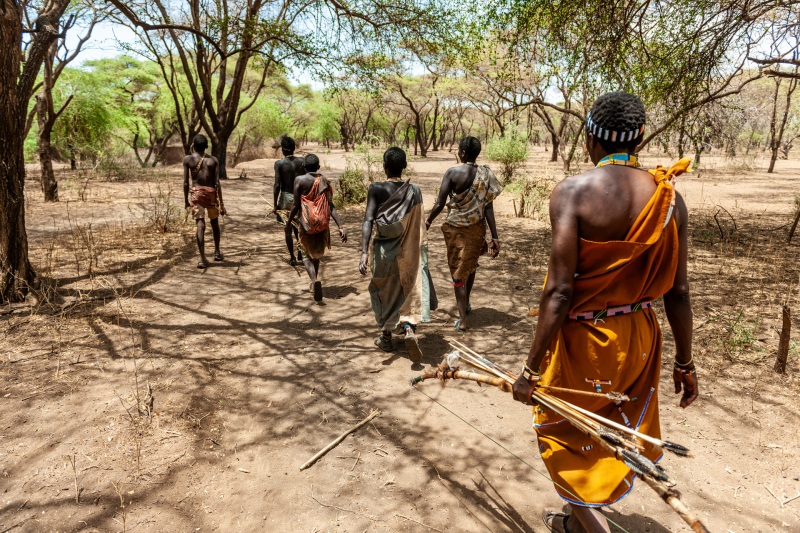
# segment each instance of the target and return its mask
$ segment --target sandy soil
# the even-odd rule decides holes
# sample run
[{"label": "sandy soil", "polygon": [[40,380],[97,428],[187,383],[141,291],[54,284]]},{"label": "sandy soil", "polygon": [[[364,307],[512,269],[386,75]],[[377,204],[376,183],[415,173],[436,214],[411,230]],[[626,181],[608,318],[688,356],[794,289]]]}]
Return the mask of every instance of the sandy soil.
[{"label": "sandy soil", "polygon": [[[494,389],[463,383],[409,387],[411,364],[402,350],[389,355],[376,351],[371,339],[377,334],[367,292],[368,280],[357,273],[361,208],[353,206],[342,214],[351,241],[335,244],[323,264],[325,306],[314,305],[304,270],[288,267],[282,229],[267,215],[272,183],[272,159],[241,164],[224,187],[227,209],[223,239],[226,261],[198,271],[191,223],[158,234],[145,216],[167,192],[180,204],[180,169],[175,167],[128,181],[91,180],[81,202],[82,180],[64,173],[60,204],[43,205],[36,182],[29,180],[27,217],[33,262],[45,281],[36,309],[6,309],[0,319],[0,531],[544,531],[542,512],[563,507],[536,452],[529,410]],[[788,299],[797,311],[798,243],[784,245],[800,162],[781,162],[776,175],[744,169],[723,158],[708,158],[699,171],[679,181],[692,212],[691,272],[702,396],[693,407],[681,411],[670,389],[671,340],[661,311],[666,334],[660,409],[664,435],[693,449],[694,459],[665,458],[662,464],[679,483],[685,502],[715,531],[800,531],[800,506],[798,469],[798,351],[793,347],[787,375],[772,372],[782,302]],[[473,299],[475,329],[462,340],[500,363],[515,369],[530,341],[534,325],[527,312],[537,303],[547,258],[550,234],[544,220],[514,218],[511,197],[502,195],[496,207],[503,250],[498,260],[482,262]],[[455,314],[441,231],[431,231],[431,265],[442,305],[431,323],[420,327],[425,366],[437,364],[446,352]],[[638,483],[631,495],[605,512],[623,531],[688,531],[688,527],[646,486]],[[428,209],[443,171],[455,161],[450,153],[411,162],[413,179],[422,186]],[[298,467],[331,440],[375,408],[383,413],[304,472]],[[351,155],[321,151],[323,169],[336,178]],[[538,175],[559,174],[543,152],[535,152],[525,171]],[[645,164],[668,162],[647,154]]]}]

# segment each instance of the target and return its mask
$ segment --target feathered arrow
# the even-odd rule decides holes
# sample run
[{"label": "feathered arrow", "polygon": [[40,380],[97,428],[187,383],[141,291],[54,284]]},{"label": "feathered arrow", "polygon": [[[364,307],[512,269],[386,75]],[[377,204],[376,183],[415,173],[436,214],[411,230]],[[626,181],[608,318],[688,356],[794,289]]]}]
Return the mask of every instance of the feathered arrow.
[{"label": "feathered arrow", "polygon": [[[561,416],[577,429],[586,434],[643,479],[696,533],[708,533],[707,528],[686,506],[680,499],[680,493],[664,484],[671,481],[663,469],[639,453],[643,446],[635,439],[639,439],[661,449],[669,451],[683,457],[691,456],[689,450],[681,445],[649,436],[590,412],[545,392],[545,390],[566,393],[586,392],[553,387],[540,386],[534,390],[532,400]],[[457,341],[451,340],[450,345],[454,350],[435,371],[429,371],[411,380],[412,386],[427,379],[437,379],[443,382],[449,379],[464,379],[495,386],[506,392],[511,392],[511,386],[517,379],[515,375]],[[583,395],[601,396],[614,401],[625,401],[628,397],[620,393],[605,394],[601,393],[588,393]],[[456,365],[461,361],[490,375],[486,376],[472,372],[460,370]]]}]

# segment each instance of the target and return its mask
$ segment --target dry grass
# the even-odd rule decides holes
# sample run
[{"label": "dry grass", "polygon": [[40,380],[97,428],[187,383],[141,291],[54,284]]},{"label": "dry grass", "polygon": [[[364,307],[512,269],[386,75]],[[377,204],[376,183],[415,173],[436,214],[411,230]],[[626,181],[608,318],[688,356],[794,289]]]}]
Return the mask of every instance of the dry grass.
[{"label": "dry grass", "polygon": [[[759,373],[771,369],[775,358],[780,330],[781,309],[785,302],[797,308],[800,270],[797,246],[786,246],[787,222],[784,217],[732,212],[715,206],[691,214],[690,272],[695,316],[695,357],[709,372],[740,373],[748,369]],[[797,347],[790,354],[790,374],[800,371]],[[776,375],[768,379],[783,379]]]}]

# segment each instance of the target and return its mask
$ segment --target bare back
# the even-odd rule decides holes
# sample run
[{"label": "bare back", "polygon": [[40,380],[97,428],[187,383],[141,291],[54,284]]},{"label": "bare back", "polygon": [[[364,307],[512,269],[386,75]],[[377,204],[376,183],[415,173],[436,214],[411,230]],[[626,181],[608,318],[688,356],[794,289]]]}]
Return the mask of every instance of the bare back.
[{"label": "bare back", "polygon": [[656,185],[651,174],[638,168],[611,165],[607,165],[568,179],[572,183],[575,214],[578,220],[578,234],[581,238],[599,242],[624,239],[635,220],[645,207],[655,192]]},{"label": "bare back", "polygon": [[457,195],[469,189],[472,185],[477,174],[477,166],[467,163],[458,166],[452,167],[446,171],[443,181],[451,193]]},{"label": "bare back", "polygon": [[294,194],[297,202],[300,196],[304,196],[308,194],[311,190],[316,180],[317,175],[308,173],[296,177],[294,181]]},{"label": "bare back", "polygon": [[276,188],[282,191],[291,193],[294,189],[294,182],[296,177],[305,173],[303,166],[303,159],[293,156],[288,156],[275,162],[274,168],[275,174],[275,182]]},{"label": "bare back", "polygon": [[185,176],[191,179],[191,186],[197,186],[216,187],[218,180],[218,161],[215,157],[199,153],[194,153],[185,157],[183,161]]}]

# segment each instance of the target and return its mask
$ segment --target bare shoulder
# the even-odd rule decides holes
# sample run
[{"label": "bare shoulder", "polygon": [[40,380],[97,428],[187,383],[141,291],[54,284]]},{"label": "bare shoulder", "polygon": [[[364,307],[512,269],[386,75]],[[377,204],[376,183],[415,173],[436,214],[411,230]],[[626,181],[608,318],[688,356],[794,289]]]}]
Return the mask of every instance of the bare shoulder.
[{"label": "bare shoulder", "polygon": [[591,175],[594,169],[592,170],[572,176],[567,177],[557,184],[553,190],[553,196],[557,196],[561,198],[573,198],[592,186]]},{"label": "bare shoulder", "polygon": [[206,159],[209,160],[215,164],[218,164],[219,162],[217,158],[213,156],[207,156]]},{"label": "bare shoulder", "polygon": [[569,212],[576,212],[587,197],[595,195],[594,189],[596,180],[592,179],[596,169],[592,169],[586,172],[565,178],[555,186],[550,198],[550,209],[551,217]]},{"label": "bare shoulder", "polygon": [[193,159],[193,156],[191,155],[186,155],[183,159],[183,164],[186,165],[191,164]]}]

